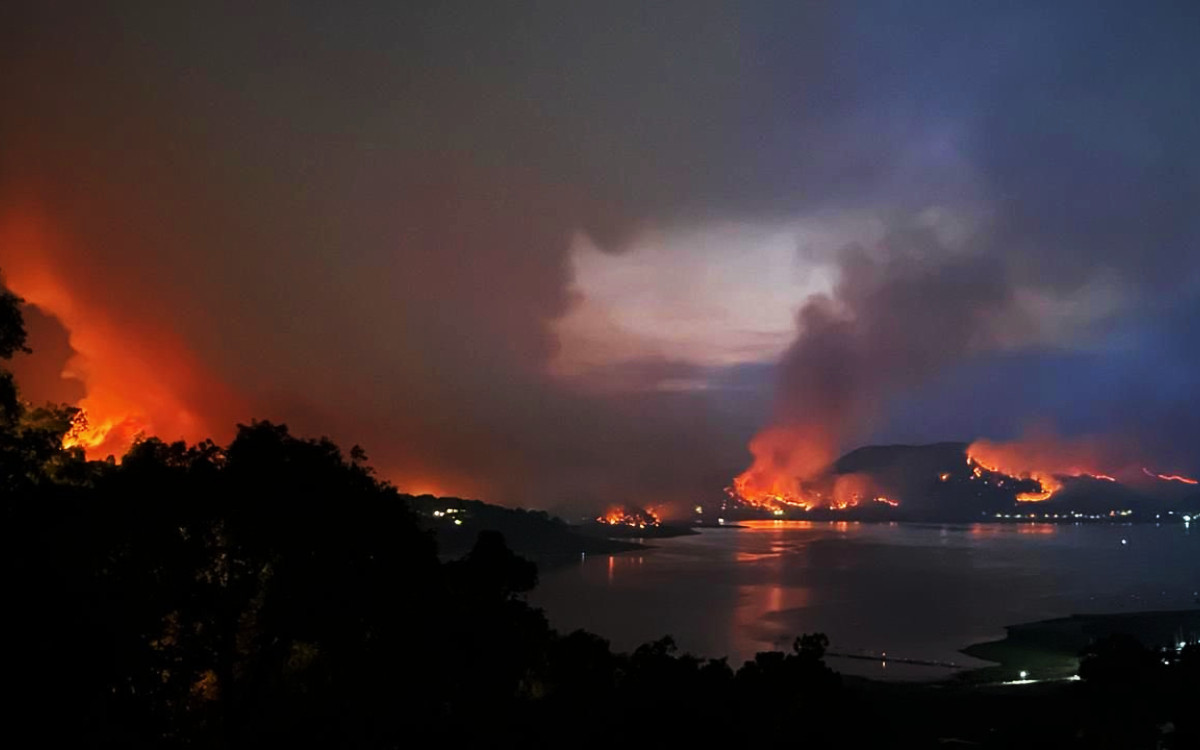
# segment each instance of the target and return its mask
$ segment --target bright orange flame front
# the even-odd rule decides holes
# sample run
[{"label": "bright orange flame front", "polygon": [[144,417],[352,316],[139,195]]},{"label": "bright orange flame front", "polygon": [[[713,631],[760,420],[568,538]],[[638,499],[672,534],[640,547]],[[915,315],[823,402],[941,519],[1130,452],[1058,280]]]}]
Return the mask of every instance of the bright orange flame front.
[{"label": "bright orange flame front", "polygon": [[767,428],[755,436],[748,447],[754,458],[750,467],[734,479],[732,485],[725,490],[732,498],[748,506],[772,510],[787,507],[796,507],[809,510],[819,505],[836,505],[838,501],[824,499],[815,491],[805,486],[805,480],[816,475],[827,467],[831,459],[826,436],[811,428],[781,427]]},{"label": "bright orange flame front", "polygon": [[79,447],[87,453],[106,455],[111,454],[120,455],[140,436],[145,435],[148,425],[137,418],[129,417],[119,420],[111,418],[98,423],[91,420],[87,409],[80,409],[73,420],[71,428],[63,438],[63,447],[69,449]]},{"label": "bright orange flame front", "polygon": [[1116,482],[1112,475],[1098,472],[1095,467],[1104,462],[1098,457],[1104,452],[1093,444],[1086,441],[1070,441],[1058,440],[1046,435],[1039,435],[1022,440],[1003,444],[981,439],[971,444],[967,452],[967,461],[975,478],[984,479],[984,472],[1033,481],[1039,485],[1039,491],[1018,493],[1016,500],[1020,502],[1035,502],[1047,500],[1062,488],[1064,477],[1088,477],[1099,481]]},{"label": "bright orange flame front", "polygon": [[7,285],[30,304],[57,319],[66,330],[74,353],[63,375],[83,382],[86,394],[77,404],[83,411],[64,441],[65,446],[82,448],[89,457],[122,456],[139,434],[156,435],[166,440],[198,440],[213,436],[202,413],[232,427],[239,409],[230,393],[200,365],[175,333],[158,322],[159,318],[146,313],[145,299],[125,292],[117,285],[126,281],[117,275],[111,285],[89,275],[70,256],[66,243],[49,231],[35,213],[10,211],[0,215],[0,263]]},{"label": "bright orange flame front", "polygon": [[1010,476],[1033,481],[1039,485],[1039,491],[1018,493],[1015,498],[1019,502],[1038,502],[1047,500],[1062,487],[1062,483],[1049,473],[1037,470],[1023,469],[1006,469],[1002,463],[1004,457],[1002,453],[994,450],[995,446],[981,441],[969,446],[967,460],[975,477],[982,478],[985,472]]},{"label": "bright orange flame front", "polygon": [[1143,467],[1142,471],[1148,476],[1165,481],[1169,481],[1178,482],[1190,485],[1196,485],[1200,484],[1200,480],[1180,475],[1173,475],[1161,474],[1153,472],[1148,469]]},{"label": "bright orange flame front", "polygon": [[661,522],[657,513],[648,508],[638,508],[623,506],[612,506],[602,515],[596,518],[597,522],[608,525],[621,526],[627,526],[635,528],[643,528],[659,526]]}]

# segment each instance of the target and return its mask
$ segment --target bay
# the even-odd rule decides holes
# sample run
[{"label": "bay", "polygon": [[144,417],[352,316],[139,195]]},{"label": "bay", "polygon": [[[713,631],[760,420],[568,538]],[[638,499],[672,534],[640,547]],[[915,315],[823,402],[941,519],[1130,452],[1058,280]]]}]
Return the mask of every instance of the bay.
[{"label": "bay", "polygon": [[545,610],[552,626],[564,632],[582,627],[609,639],[618,651],[670,634],[682,650],[706,657],[727,656],[735,668],[758,651],[788,648],[801,633],[824,632],[830,639],[831,653],[888,655],[889,660],[829,659],[838,671],[886,679],[928,679],[946,676],[952,669],[898,663],[896,658],[958,664],[962,669],[984,664],[958,652],[970,644],[1003,638],[1005,625],[1071,615],[1195,608],[1200,591],[1200,547],[1197,534],[1184,525],[1107,525],[997,524],[943,525],[787,522],[766,521],[745,528],[705,529],[698,535],[648,541],[652,548],[623,554],[586,556],[572,564],[545,571],[529,601]]}]

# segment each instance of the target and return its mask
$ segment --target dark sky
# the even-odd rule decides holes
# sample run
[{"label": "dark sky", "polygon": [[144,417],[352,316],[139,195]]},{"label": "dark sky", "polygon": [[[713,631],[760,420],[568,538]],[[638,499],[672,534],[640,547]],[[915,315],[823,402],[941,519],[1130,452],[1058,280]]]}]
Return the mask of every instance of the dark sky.
[{"label": "dark sky", "polygon": [[[406,489],[451,491],[511,503],[580,509],[613,498],[646,504],[710,498],[747,464],[746,442],[769,423],[820,421],[833,451],[869,440],[1012,439],[1031,429],[1102,436],[1178,472],[1200,472],[1200,327],[1200,4],[1104,2],[690,2],[267,3],[4,3],[0,26],[0,269],[32,304],[35,354],[21,367],[30,397],[71,399],[139,421],[167,437],[228,439],[234,422],[260,416],[365,447],[382,474]],[[67,365],[73,381],[46,377]]]}]

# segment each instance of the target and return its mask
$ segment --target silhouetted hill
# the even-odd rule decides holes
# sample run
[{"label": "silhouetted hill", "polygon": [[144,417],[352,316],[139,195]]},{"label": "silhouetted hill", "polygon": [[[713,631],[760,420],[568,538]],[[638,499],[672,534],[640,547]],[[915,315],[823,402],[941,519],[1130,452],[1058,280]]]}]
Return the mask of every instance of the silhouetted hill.
[{"label": "silhouetted hill", "polygon": [[607,554],[641,548],[640,544],[580,533],[562,520],[543,511],[503,507],[478,501],[450,497],[440,498],[430,495],[413,496],[403,495],[410,507],[418,516],[422,527],[435,532],[440,556],[445,559],[457,558],[469,551],[481,531],[499,531],[512,550],[525,557],[543,563],[563,558],[576,557],[580,554]]},{"label": "silhouetted hill", "polygon": [[[827,497],[837,497],[837,487],[850,485],[859,505],[842,510],[817,509],[805,515],[815,519],[900,520],[962,522],[1020,517],[1055,520],[1114,518],[1125,520],[1173,521],[1200,511],[1200,494],[1190,492],[1188,488],[1136,475],[1127,482],[1103,480],[1087,476],[1059,476],[1063,488],[1043,502],[1017,502],[1017,495],[1042,489],[1036,481],[983,470],[977,471],[967,462],[967,442],[942,442],[923,445],[868,445],[850,451],[834,461],[825,475],[810,483]],[[878,496],[900,501],[897,507],[869,501]]]},{"label": "silhouetted hill", "polygon": [[905,473],[920,471],[923,476],[935,476],[943,472],[966,473],[966,450],[969,444],[962,442],[941,442],[927,445],[873,445],[857,448],[840,457],[833,465],[834,473],[841,474],[865,472],[880,473],[895,469]]}]

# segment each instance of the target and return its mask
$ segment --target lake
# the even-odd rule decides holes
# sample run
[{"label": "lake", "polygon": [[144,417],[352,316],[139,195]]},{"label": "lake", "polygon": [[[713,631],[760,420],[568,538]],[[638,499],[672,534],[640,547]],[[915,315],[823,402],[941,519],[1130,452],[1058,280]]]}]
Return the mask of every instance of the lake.
[{"label": "lake", "polygon": [[[683,650],[704,656],[727,656],[735,668],[758,651],[789,648],[796,635],[824,631],[834,653],[885,653],[890,657],[954,663],[966,668],[985,664],[957,652],[970,644],[1002,638],[1007,625],[1075,614],[1194,608],[1200,589],[1200,533],[1181,525],[1081,525],[1011,524],[933,525],[763,521],[746,528],[706,529],[699,535],[648,541],[654,548],[614,555],[587,556],[570,565],[545,571],[529,602],[544,609],[553,627],[565,632],[581,627],[610,639],[616,650],[626,650],[669,633]],[[891,679],[927,679],[945,676],[954,670],[832,657],[828,662],[841,672]]]}]

